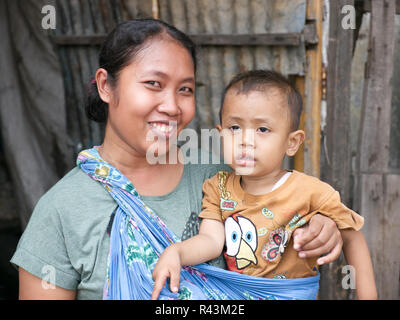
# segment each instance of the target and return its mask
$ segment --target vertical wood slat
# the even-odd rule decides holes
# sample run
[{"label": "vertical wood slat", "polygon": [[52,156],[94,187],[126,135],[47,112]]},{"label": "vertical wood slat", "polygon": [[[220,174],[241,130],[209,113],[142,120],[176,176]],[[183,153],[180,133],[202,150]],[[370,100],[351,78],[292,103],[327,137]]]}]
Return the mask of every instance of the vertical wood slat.
[{"label": "vertical wood slat", "polygon": [[[352,61],[353,43],[353,29],[343,29],[341,25],[341,8],[345,5],[354,5],[354,0],[339,0],[329,2],[330,9],[328,62],[327,83],[327,117],[325,141],[325,159],[323,168],[321,168],[321,178],[339,191],[343,203],[350,207],[351,163],[350,116],[350,105],[351,101],[350,90],[351,70],[350,66]],[[341,270],[345,263],[344,257],[342,255],[341,258],[323,267],[321,272],[320,293],[319,299],[347,299],[349,294],[354,292],[348,290],[344,290],[341,286],[341,278],[338,278],[333,270]]]},{"label": "vertical wood slat", "polygon": [[[297,76],[295,80],[295,85],[300,94],[301,94],[303,102],[303,111],[300,118],[299,125],[299,129],[300,129],[304,130],[305,122],[304,101],[305,103],[305,77],[301,76]],[[302,172],[304,172],[304,142],[300,147],[297,152],[293,158],[293,166],[295,170]]]},{"label": "vertical wood slat", "polygon": [[358,189],[357,198],[361,213],[365,219],[364,233],[370,250],[373,263],[379,299],[399,299],[399,237],[400,231],[398,215],[400,207],[400,176],[388,174],[391,106],[392,89],[391,82],[393,68],[394,42],[395,0],[372,1],[369,51],[364,86],[357,167],[358,171]]},{"label": "vertical wood slat", "polygon": [[399,217],[400,203],[400,175],[392,174],[372,174],[362,174],[360,180],[360,191],[362,195],[361,202],[361,210],[365,219],[365,224],[363,229],[372,258],[379,299],[400,299],[399,288],[400,264],[400,221]]},{"label": "vertical wood slat", "polygon": [[385,186],[386,198],[385,196],[384,207],[385,209],[382,227],[384,227],[383,234],[383,258],[384,260],[376,274],[384,274],[384,277],[378,282],[381,287],[380,292],[383,299],[400,299],[400,221],[399,217],[400,207],[400,175],[394,174],[388,174],[386,177]]},{"label": "vertical wood slat", "polygon": [[369,44],[369,54],[366,69],[363,100],[363,109],[360,130],[360,148],[358,154],[364,155],[359,160],[359,164],[360,172],[387,172],[388,168],[389,154],[390,125],[391,111],[392,87],[391,82],[393,70],[394,42],[395,0],[372,1],[371,26]]},{"label": "vertical wood slat", "polygon": [[[308,49],[306,53],[307,65],[306,69],[304,101],[304,129],[307,133],[303,148],[304,152],[303,157],[303,171],[308,174],[316,177],[320,177],[320,106],[322,94],[321,92],[322,74],[322,45],[320,40],[317,45]],[[315,21],[318,36],[321,40],[322,34],[323,4],[322,0],[309,0],[307,3],[307,19]],[[302,162],[297,160],[297,165]]]},{"label": "vertical wood slat", "polygon": [[331,184],[335,189],[339,191],[343,203],[349,205],[350,198],[351,154],[350,125],[350,114],[351,94],[350,90],[351,70],[350,66],[352,61],[353,43],[353,29],[343,29],[341,25],[341,8],[346,5],[354,5],[354,0],[339,0],[330,2],[330,14],[328,63],[327,82],[327,111],[326,138],[326,165],[323,172],[324,180]]}]

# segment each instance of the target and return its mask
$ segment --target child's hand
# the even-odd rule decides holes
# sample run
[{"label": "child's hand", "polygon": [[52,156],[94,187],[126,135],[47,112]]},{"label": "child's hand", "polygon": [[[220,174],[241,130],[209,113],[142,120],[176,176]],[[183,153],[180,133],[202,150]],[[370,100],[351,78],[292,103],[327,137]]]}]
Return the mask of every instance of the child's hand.
[{"label": "child's hand", "polygon": [[170,290],[173,292],[177,292],[179,287],[180,270],[181,266],[180,257],[179,253],[175,245],[172,245],[166,248],[160,257],[153,271],[154,288],[152,294],[152,300],[157,300],[158,297],[164,285],[167,278],[170,278]]}]

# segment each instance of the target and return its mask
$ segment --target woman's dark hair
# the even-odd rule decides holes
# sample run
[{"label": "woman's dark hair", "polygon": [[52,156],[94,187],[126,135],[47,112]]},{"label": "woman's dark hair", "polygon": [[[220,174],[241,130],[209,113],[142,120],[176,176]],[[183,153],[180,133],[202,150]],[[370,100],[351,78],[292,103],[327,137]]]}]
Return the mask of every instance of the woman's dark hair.
[{"label": "woman's dark hair", "polygon": [[[99,68],[104,68],[107,72],[107,81],[114,87],[118,79],[119,72],[130,63],[140,50],[144,48],[144,43],[152,37],[158,36],[165,33],[181,44],[185,48],[186,48],[192,57],[195,71],[196,69],[196,52],[195,45],[191,39],[184,33],[172,26],[160,20],[152,19],[136,19],[120,23],[107,37],[102,45],[99,55]],[[92,80],[89,87],[85,108],[88,118],[97,122],[106,122],[108,114],[108,104],[102,101],[99,95],[96,82]]]}]

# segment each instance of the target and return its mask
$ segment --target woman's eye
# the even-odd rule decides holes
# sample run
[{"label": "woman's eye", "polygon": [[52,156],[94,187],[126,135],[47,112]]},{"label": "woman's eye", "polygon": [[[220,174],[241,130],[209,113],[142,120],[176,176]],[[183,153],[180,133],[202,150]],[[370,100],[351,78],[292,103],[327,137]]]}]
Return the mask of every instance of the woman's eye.
[{"label": "woman's eye", "polygon": [[183,87],[179,90],[182,92],[186,93],[190,93],[190,94],[194,92],[194,90],[192,88],[188,87]]},{"label": "woman's eye", "polygon": [[263,133],[265,133],[271,131],[267,128],[265,127],[262,127],[258,128],[259,131]]},{"label": "woman's eye", "polygon": [[160,82],[156,81],[146,81],[145,83],[155,87],[161,88],[161,86]]}]

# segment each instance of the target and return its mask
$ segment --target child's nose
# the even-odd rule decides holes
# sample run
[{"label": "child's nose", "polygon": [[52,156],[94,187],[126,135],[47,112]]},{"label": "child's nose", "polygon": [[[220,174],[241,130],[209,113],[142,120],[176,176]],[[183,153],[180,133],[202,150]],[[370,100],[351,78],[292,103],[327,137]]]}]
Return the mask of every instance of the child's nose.
[{"label": "child's nose", "polygon": [[241,145],[243,146],[250,147],[254,147],[255,145],[255,139],[254,130],[250,129],[244,129],[246,130],[242,130],[242,141]]}]

